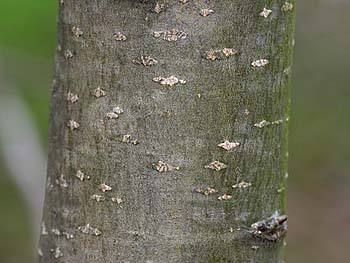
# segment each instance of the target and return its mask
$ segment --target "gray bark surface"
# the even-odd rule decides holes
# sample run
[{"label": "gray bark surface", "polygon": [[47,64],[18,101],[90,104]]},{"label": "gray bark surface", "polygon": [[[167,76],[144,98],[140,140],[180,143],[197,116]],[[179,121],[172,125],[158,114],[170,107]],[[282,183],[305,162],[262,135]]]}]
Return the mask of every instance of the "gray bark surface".
[{"label": "gray bark surface", "polygon": [[[154,12],[155,1],[107,0],[94,1],[67,0],[60,4],[59,23],[59,44],[51,108],[48,174],[43,223],[46,229],[42,232],[40,246],[40,262],[93,263],[232,262],[283,262],[283,241],[269,242],[254,238],[250,233],[238,229],[270,216],[276,211],[285,212],[285,187],[287,168],[287,140],[290,73],[294,27],[294,11],[282,11],[283,0],[262,1],[254,0],[189,1],[186,5],[177,0],[164,1],[166,8],[159,13]],[[205,58],[206,51],[233,48],[239,52],[233,56],[212,61]],[[154,37],[153,32],[174,29],[187,33],[186,37],[172,41]],[[152,80],[156,77],[169,77],[173,75],[187,83],[168,86]],[[154,57],[159,63],[147,67],[137,62],[142,55]],[[226,139],[241,144],[230,152],[218,147]],[[204,167],[217,159],[228,167],[218,171]],[[208,196],[197,193],[196,188],[214,187],[219,192]],[[124,111],[115,119],[108,118],[114,107],[121,107]],[[251,62],[268,58],[269,64],[259,67],[252,67]],[[242,181],[251,182],[250,187],[239,189],[231,186]],[[67,100],[68,91],[78,95],[79,100],[73,103]],[[215,13],[206,17],[199,15],[203,8],[213,9]],[[166,163],[164,173],[155,169],[159,160]],[[71,119],[80,124],[74,131],[66,125]],[[127,40],[117,41],[112,35],[121,31]],[[265,7],[273,11],[266,18],[258,15]],[[105,96],[96,97],[95,90],[99,86],[106,92]],[[113,188],[103,193],[98,187],[103,183]],[[82,182],[75,175],[79,169],[86,175]],[[105,200],[99,202],[92,199],[91,195],[101,195]],[[222,194],[232,195],[230,200],[217,200]],[[124,135],[131,135],[129,143],[122,141]],[[118,204],[111,199],[122,198],[122,203]],[[73,234],[75,238],[67,238],[67,234]]]}]

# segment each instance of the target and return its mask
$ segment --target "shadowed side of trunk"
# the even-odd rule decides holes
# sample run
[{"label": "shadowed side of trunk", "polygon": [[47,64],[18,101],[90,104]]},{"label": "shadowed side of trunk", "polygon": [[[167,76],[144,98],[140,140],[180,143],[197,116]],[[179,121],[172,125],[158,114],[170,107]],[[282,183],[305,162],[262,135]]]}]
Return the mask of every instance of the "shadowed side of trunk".
[{"label": "shadowed side of trunk", "polygon": [[276,212],[284,213],[284,193],[287,168],[287,139],[290,71],[294,23],[293,9],[286,10],[284,1],[181,1],[165,1],[159,4],[152,1],[96,1],[64,1],[60,6],[56,77],[52,95],[50,141],[47,187],[40,250],[40,262],[128,262],[132,263],[141,262],[283,262],[283,247],[280,238],[276,243],[255,238],[244,228]]}]

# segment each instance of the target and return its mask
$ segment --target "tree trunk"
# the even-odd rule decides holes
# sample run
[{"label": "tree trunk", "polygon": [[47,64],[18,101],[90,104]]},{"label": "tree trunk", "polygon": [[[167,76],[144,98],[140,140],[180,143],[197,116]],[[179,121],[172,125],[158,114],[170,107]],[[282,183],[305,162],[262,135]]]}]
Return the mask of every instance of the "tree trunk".
[{"label": "tree trunk", "polygon": [[188,1],[170,0],[161,2],[164,6],[153,1],[111,0],[90,1],[76,0],[60,1],[59,26],[59,45],[51,108],[48,174],[43,224],[39,253],[41,262],[147,263],[180,262],[283,262],[283,238],[272,242],[256,236],[244,228],[276,212],[285,213],[285,185],[287,170],[287,140],[290,73],[294,25],[294,10],[282,0],[259,1],[255,0]]}]

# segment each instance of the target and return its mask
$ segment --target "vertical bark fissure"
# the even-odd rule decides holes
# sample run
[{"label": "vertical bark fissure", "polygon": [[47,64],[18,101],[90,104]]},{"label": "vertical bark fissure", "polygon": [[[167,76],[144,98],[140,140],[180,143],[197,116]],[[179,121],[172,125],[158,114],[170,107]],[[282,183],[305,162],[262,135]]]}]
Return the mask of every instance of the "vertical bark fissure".
[{"label": "vertical bark fissure", "polygon": [[[283,262],[283,238],[273,242],[254,237],[243,228],[270,216],[276,211],[285,213],[284,187],[287,170],[287,139],[290,73],[294,19],[294,10],[281,11],[285,1],[278,0],[262,1],[250,0],[194,1],[163,0],[155,11],[156,1],[107,0],[95,1],[60,1],[59,28],[59,45],[51,108],[48,177],[43,221],[49,231],[40,238],[40,262],[148,262]],[[217,145],[226,141],[240,143],[233,150],[225,150]],[[141,56],[149,56],[157,60],[156,65],[143,65]],[[67,101],[68,91],[78,95],[78,102]],[[98,187],[104,183],[113,188],[103,193]],[[80,124],[76,129],[66,126],[71,119]],[[80,169],[86,178],[80,181],[75,175]],[[264,7],[272,11],[265,17],[260,14]],[[98,96],[93,92],[99,87],[106,93]],[[247,187],[233,188],[238,183],[247,183]],[[100,195],[104,200],[91,199],[91,195]],[[214,191],[205,195],[208,186]],[[67,233],[73,234],[75,238],[67,238]],[[116,107],[122,108],[124,112],[117,112]],[[115,202],[119,197],[122,202]]]}]

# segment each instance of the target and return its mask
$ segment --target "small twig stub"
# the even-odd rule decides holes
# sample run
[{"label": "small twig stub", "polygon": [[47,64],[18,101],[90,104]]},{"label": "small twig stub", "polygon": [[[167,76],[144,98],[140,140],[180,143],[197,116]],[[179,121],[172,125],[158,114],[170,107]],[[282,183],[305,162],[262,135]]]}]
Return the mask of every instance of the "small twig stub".
[{"label": "small twig stub", "polygon": [[275,212],[271,217],[256,222],[251,225],[249,232],[255,237],[261,239],[275,242],[276,241],[287,233],[287,216],[285,215],[281,215],[280,216],[278,212]]},{"label": "small twig stub", "polygon": [[229,166],[227,165],[226,164],[219,161],[215,161],[205,166],[205,168],[210,169],[217,171],[219,171],[227,168]]}]

